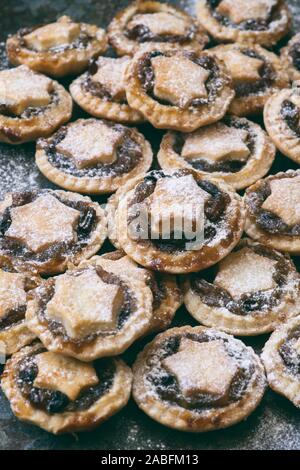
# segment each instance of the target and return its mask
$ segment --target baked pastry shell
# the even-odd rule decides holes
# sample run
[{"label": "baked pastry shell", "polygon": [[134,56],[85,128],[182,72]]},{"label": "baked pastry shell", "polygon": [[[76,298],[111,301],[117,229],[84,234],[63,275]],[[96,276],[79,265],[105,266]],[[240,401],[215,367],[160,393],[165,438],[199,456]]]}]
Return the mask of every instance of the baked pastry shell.
[{"label": "baked pastry shell", "polygon": [[285,47],[281,49],[281,54],[280,56],[283,66],[288,73],[291,81],[300,80],[300,70],[299,70],[294,66],[292,58],[290,55],[291,48],[295,43],[299,43],[300,41],[300,35],[299,33],[292,37],[292,38]]}]

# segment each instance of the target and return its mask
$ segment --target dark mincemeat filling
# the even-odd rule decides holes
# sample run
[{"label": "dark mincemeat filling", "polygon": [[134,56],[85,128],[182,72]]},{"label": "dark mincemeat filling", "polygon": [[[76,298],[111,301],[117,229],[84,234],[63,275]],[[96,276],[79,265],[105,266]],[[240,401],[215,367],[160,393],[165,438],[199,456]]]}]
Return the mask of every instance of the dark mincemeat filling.
[{"label": "dark mincemeat filling", "polygon": [[91,234],[97,223],[97,217],[95,209],[91,207],[88,202],[82,201],[74,201],[65,199],[53,192],[49,192],[62,203],[71,208],[78,210],[80,214],[79,222],[77,226],[77,237],[78,239],[76,243],[58,243],[47,249],[39,253],[34,253],[24,245],[15,240],[9,239],[5,235],[11,224],[11,216],[10,212],[11,208],[18,207],[32,202],[42,195],[47,193],[49,190],[43,190],[39,191],[29,191],[21,193],[12,193],[12,205],[5,210],[0,216],[0,249],[1,253],[11,256],[21,258],[25,261],[45,262],[49,259],[63,260],[66,255],[72,252],[73,253],[82,249],[87,245]]},{"label": "dark mincemeat filling", "polygon": [[300,42],[297,42],[291,46],[289,53],[292,59],[294,67],[298,70],[300,71]]},{"label": "dark mincemeat filling", "polygon": [[[203,55],[199,57],[193,52],[183,51],[184,55],[191,61],[209,71],[210,74],[205,84],[208,95],[208,98],[201,98],[194,99],[190,105],[190,107],[198,107],[203,105],[207,105],[214,102],[220,89],[225,85],[225,78],[220,76],[220,70],[213,57]],[[157,51],[152,51],[154,52],[147,53],[139,63],[138,72],[138,76],[144,90],[149,96],[161,104],[167,106],[175,106],[168,101],[164,101],[156,97],[154,93],[155,76],[151,61],[154,58],[160,56],[168,56],[168,54]]]},{"label": "dark mincemeat filling", "polygon": [[265,57],[261,56],[254,50],[251,49],[247,50],[241,50],[242,53],[247,56],[253,58],[258,59],[263,61],[263,64],[259,72],[261,78],[254,83],[247,83],[243,82],[234,84],[236,94],[236,98],[248,96],[249,95],[258,94],[263,91],[270,87],[276,78],[276,73],[271,63],[268,62]]},{"label": "dark mincemeat filling", "polygon": [[229,17],[222,15],[215,10],[221,2],[221,0],[206,0],[212,10],[212,14],[216,20],[226,27],[236,28],[241,30],[250,31],[266,31],[272,28],[271,23],[279,19],[280,18],[280,14],[277,9],[278,5],[274,5],[267,20],[253,18],[237,24],[231,21]]},{"label": "dark mincemeat filling", "polygon": [[104,359],[96,361],[94,365],[99,380],[98,384],[81,391],[76,400],[72,401],[62,392],[53,390],[34,387],[34,381],[38,374],[38,366],[35,359],[36,355],[46,351],[42,349],[24,358],[18,365],[18,373],[17,384],[20,391],[25,399],[29,400],[32,406],[36,408],[44,411],[50,414],[69,412],[76,412],[88,410],[91,406],[109,391],[113,385],[115,372],[115,366],[112,359]]},{"label": "dark mincemeat filling", "polygon": [[[53,335],[61,338],[61,340],[72,344],[76,349],[81,350],[88,343],[93,341],[101,336],[101,332],[97,332],[83,339],[78,340],[70,339],[61,323],[48,319],[46,309],[48,304],[54,295],[55,291],[55,286],[54,282],[50,280],[47,284],[37,289],[36,294],[39,304],[39,309],[38,314],[40,321],[47,324],[47,326]],[[112,336],[122,329],[125,324],[136,307],[136,304],[134,294],[121,279],[117,276],[107,272],[99,266],[96,266],[96,271],[99,276],[105,283],[117,285],[121,287],[124,298],[122,308],[118,315],[117,327],[115,331],[108,332],[104,332],[104,336],[112,335]],[[83,270],[73,275],[77,275],[85,271]]]},{"label": "dark mincemeat filling", "polygon": [[20,322],[24,320],[26,311],[26,305],[23,305],[19,307],[19,308],[8,311],[5,316],[0,319],[0,331],[1,331],[7,328],[14,326]]},{"label": "dark mincemeat filling", "polygon": [[[298,236],[300,235],[300,224],[297,224],[291,227],[286,224],[280,217],[269,211],[265,210],[261,207],[264,202],[271,194],[270,182],[266,180],[261,182],[258,188],[247,194],[246,202],[249,210],[250,214],[254,216],[256,220],[255,221],[259,228],[273,235]],[[291,174],[287,174],[281,177],[291,178]]]},{"label": "dark mincemeat filling", "polygon": [[300,337],[300,330],[296,330],[290,333],[289,336],[279,348],[279,353],[284,363],[287,368],[293,375],[300,376],[300,356],[297,352],[293,347]]},{"label": "dark mincemeat filling", "polygon": [[118,100],[112,96],[109,90],[102,84],[98,82],[95,82],[90,78],[97,73],[99,66],[96,59],[91,62],[88,72],[85,77],[82,83],[82,87],[85,91],[90,93],[95,96],[106,101],[112,101],[128,105],[127,99]]},{"label": "dark mincemeat filling", "polygon": [[289,271],[289,263],[285,258],[264,247],[251,247],[255,253],[276,261],[275,272],[273,275],[273,279],[277,286],[270,292],[264,292],[260,291],[243,294],[239,300],[234,299],[227,290],[213,284],[215,278],[217,274],[217,266],[213,267],[191,276],[191,288],[201,298],[202,302],[209,306],[216,308],[225,308],[235,315],[244,316],[259,312],[264,312],[278,305],[284,292],[284,288],[286,284]]},{"label": "dark mincemeat filling", "polygon": [[150,288],[153,295],[153,310],[154,310],[158,309],[161,305],[162,302],[165,298],[167,294],[166,289],[166,288],[163,282],[162,275],[159,273],[153,273],[151,272],[148,279],[147,283]]},{"label": "dark mincemeat filling", "polygon": [[134,139],[134,135],[130,129],[126,129],[120,125],[114,125],[114,128],[119,128],[121,132],[125,129],[124,138],[122,143],[116,148],[117,158],[113,164],[103,164],[99,163],[93,167],[78,169],[72,159],[57,152],[56,146],[63,140],[67,132],[67,127],[63,127],[49,139],[40,139],[38,142],[37,148],[41,148],[46,152],[49,162],[55,167],[68,174],[78,177],[88,177],[92,178],[110,176],[116,176],[129,173],[137,166],[143,155],[142,150],[139,143]]},{"label": "dark mincemeat filling", "polygon": [[[195,37],[197,31],[197,27],[193,24],[188,27],[185,35],[157,35],[152,32],[148,27],[142,24],[137,24],[134,28],[125,30],[125,35],[128,39],[138,41],[139,43],[150,42],[154,42],[184,43],[192,41]],[[147,13],[152,13],[151,11]],[[130,19],[131,21],[134,17]]]},{"label": "dark mincemeat filling", "polygon": [[281,116],[288,126],[296,135],[296,136],[300,138],[300,110],[295,104],[288,100],[284,100],[281,107]]},{"label": "dark mincemeat filling", "polygon": [[5,104],[0,105],[0,114],[11,118],[26,119],[30,119],[36,116],[38,116],[42,114],[53,105],[57,105],[59,102],[59,97],[57,91],[53,91],[49,93],[51,98],[50,102],[47,106],[33,107],[29,107],[26,109],[24,111],[21,115],[17,115],[13,113],[9,106],[3,105]]},{"label": "dark mincemeat filling", "polygon": [[212,408],[226,406],[239,400],[245,392],[254,370],[254,366],[247,367],[245,358],[248,354],[246,348],[239,350],[231,351],[230,345],[227,339],[222,338],[225,347],[229,355],[235,358],[239,369],[231,384],[229,392],[227,397],[217,397],[207,394],[188,399],[182,395],[180,388],[175,377],[166,370],[161,364],[164,359],[178,352],[182,337],[202,343],[218,339],[217,334],[214,338],[203,333],[199,334],[188,333],[183,335],[178,335],[168,338],[158,351],[149,358],[147,364],[151,371],[147,374],[147,379],[153,387],[162,400],[177,404],[184,408],[196,411],[200,411]]},{"label": "dark mincemeat filling", "polygon": [[[224,193],[215,185],[208,181],[198,181],[198,186],[212,196],[205,202],[204,209],[205,218],[204,233],[205,244],[212,240],[217,234],[216,226],[222,219],[227,207],[230,203],[230,196]],[[171,177],[160,171],[153,171],[135,188],[135,194],[130,204],[132,210],[129,209],[128,223],[137,235],[140,232],[139,225],[135,225],[135,218],[138,220],[139,210],[133,206],[140,204],[154,192],[157,182],[160,178]],[[148,224],[148,234],[141,233],[140,241],[151,242],[155,247],[162,251],[172,253],[186,250],[186,244],[191,243],[196,240],[187,239],[184,234],[180,240],[171,234],[170,239],[151,239],[151,224]],[[178,176],[184,175],[186,171],[182,170],[178,172]]]},{"label": "dark mincemeat filling", "polygon": [[[228,160],[221,162],[211,162],[203,157],[199,155],[199,157],[195,157],[193,160],[189,160],[189,164],[196,170],[203,171],[208,173],[217,172],[232,173],[236,173],[242,170],[247,163],[247,161],[233,160]],[[229,126],[234,128],[246,130],[248,133],[247,141],[246,144],[250,151],[252,156],[255,152],[256,140],[256,136],[251,130],[250,126],[246,123],[234,118],[229,118],[225,123]],[[181,155],[182,149],[185,142],[185,135],[180,133],[176,133],[175,137],[174,150],[178,155]]]}]

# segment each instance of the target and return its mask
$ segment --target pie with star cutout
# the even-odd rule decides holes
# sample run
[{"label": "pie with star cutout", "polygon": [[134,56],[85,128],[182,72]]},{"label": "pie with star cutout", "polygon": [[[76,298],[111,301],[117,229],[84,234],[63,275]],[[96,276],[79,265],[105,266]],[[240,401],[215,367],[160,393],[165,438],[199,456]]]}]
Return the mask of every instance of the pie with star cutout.
[{"label": "pie with star cutout", "polygon": [[46,190],[35,190],[27,192],[8,193],[4,200],[0,202],[0,218],[1,222],[0,243],[0,257],[9,262],[18,270],[31,270],[35,272],[46,274],[54,274],[65,270],[68,262],[78,263],[83,259],[88,258],[97,252],[106,238],[106,220],[104,212],[98,204],[92,202],[89,198],[62,191]]},{"label": "pie with star cutout", "polygon": [[38,341],[34,345],[25,347],[13,356],[6,364],[1,383],[1,388],[10,402],[13,413],[21,420],[36,425],[53,434],[72,433],[93,429],[123,408],[128,402],[131,390],[132,376],[130,368],[120,359],[104,359],[89,363],[82,362],[76,359],[47,351]]},{"label": "pie with star cutout", "polygon": [[152,164],[152,150],[149,143],[140,132],[133,128],[107,121],[91,118],[89,119],[79,119],[61,128],[48,139],[41,139],[37,142],[36,163],[42,173],[52,182],[65,189],[87,194],[99,194],[112,193],[129,180],[147,172]]},{"label": "pie with star cutout", "polygon": [[153,419],[164,425],[179,430],[194,432],[202,432],[229,427],[250,415],[259,404],[263,396],[266,386],[266,380],[263,367],[258,357],[251,348],[247,348],[242,342],[228,335],[217,330],[200,327],[184,327],[170,329],[156,337],[138,356],[133,368],[133,396],[138,406]]},{"label": "pie with star cutout", "polygon": [[245,196],[245,202],[248,211],[245,230],[250,237],[278,250],[296,255],[300,255],[300,174],[299,170],[288,170],[287,172],[277,173],[259,181],[247,189]]},{"label": "pie with star cutout", "polygon": [[197,4],[197,17],[199,22],[206,31],[218,42],[244,42],[260,44],[269,47],[275,45],[281,38],[287,34],[291,26],[291,17],[289,9],[284,0],[211,0],[199,0]]},{"label": "pie with star cutout", "polygon": [[242,189],[254,183],[268,172],[275,158],[275,147],[268,136],[259,125],[246,119],[228,115],[223,121],[203,127],[189,134],[174,132],[167,132],[162,140],[158,156],[158,160],[162,169],[169,171],[178,168],[192,169],[199,175],[210,175],[216,178],[221,179],[230,184],[236,189]]},{"label": "pie with star cutout", "polygon": [[209,39],[204,30],[192,17],[180,9],[168,4],[147,0],[142,2],[135,1],[116,15],[108,27],[108,35],[110,43],[113,47],[119,56],[132,55],[136,52],[141,45],[145,44],[154,45],[157,43],[165,43],[175,48],[180,48],[190,50],[202,50],[208,42]]},{"label": "pie with star cutout", "polygon": [[0,141],[11,144],[19,144],[48,136],[52,133],[61,125],[70,119],[72,111],[72,99],[63,86],[47,77],[31,70],[26,65],[22,65],[12,69],[0,71]]},{"label": "pie with star cutout", "polygon": [[244,44],[231,44],[229,45],[220,45],[209,50],[209,53],[223,61],[231,75],[235,92],[235,96],[229,108],[229,112],[238,116],[246,116],[261,113],[268,98],[274,93],[281,89],[289,87],[289,77],[280,60],[276,54],[270,52],[258,45]]},{"label": "pie with star cutout", "polygon": [[55,77],[61,77],[80,73],[87,68],[90,60],[105,52],[108,46],[106,34],[104,30],[95,25],[74,22],[69,16],[62,16],[56,22],[40,26],[36,26],[31,28],[22,28],[15,34],[9,37],[6,43],[6,48],[9,60],[12,64],[17,65],[24,64],[36,71]]},{"label": "pie with star cutout", "polygon": [[272,331],[291,317],[297,315],[299,311],[300,278],[292,261],[288,256],[249,239],[242,239],[238,246],[224,259],[210,269],[194,274],[183,280],[184,300],[187,309],[194,318],[202,324],[211,327],[215,327],[228,333],[240,336],[254,336]]},{"label": "pie with star cutout", "polygon": [[126,71],[126,95],[129,105],[141,113],[154,127],[178,130],[184,132],[190,132],[200,127],[217,121],[223,117],[228,109],[234,96],[231,80],[228,72],[223,63],[214,56],[207,52],[187,51],[176,50],[168,45],[158,44],[150,46],[144,46],[135,54]]},{"label": "pie with star cutout", "polygon": [[287,70],[291,80],[292,81],[300,80],[300,33],[293,36],[285,47],[282,47],[280,57],[284,67]]},{"label": "pie with star cutout", "polygon": [[121,354],[136,340],[150,330],[153,313],[152,305],[153,297],[151,289],[141,277],[127,275],[124,265],[120,270],[118,263],[98,257],[94,257],[76,267],[71,267],[63,274],[54,278],[50,278],[37,289],[28,304],[26,319],[28,328],[38,336],[46,348],[51,351],[69,356],[85,361],[89,361]]}]

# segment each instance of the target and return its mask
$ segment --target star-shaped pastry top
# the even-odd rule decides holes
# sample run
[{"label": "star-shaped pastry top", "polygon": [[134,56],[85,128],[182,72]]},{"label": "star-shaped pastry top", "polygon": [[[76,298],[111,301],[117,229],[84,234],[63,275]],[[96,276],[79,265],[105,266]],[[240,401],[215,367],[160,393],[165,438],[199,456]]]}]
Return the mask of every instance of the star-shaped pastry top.
[{"label": "star-shaped pastry top", "polygon": [[185,398],[195,400],[201,395],[206,394],[221,398],[227,395],[232,381],[238,370],[237,366],[234,361],[228,354],[221,340],[215,340],[202,343],[185,338],[181,339],[179,351],[163,360],[162,365],[167,371],[176,377],[181,391]]},{"label": "star-shaped pastry top", "polygon": [[279,217],[289,226],[293,226],[300,223],[300,175],[293,178],[283,178],[279,180],[275,179],[270,182],[271,191],[271,195],[266,199],[262,205],[262,208],[271,212]]},{"label": "star-shaped pastry top", "polygon": [[131,30],[137,26],[141,25],[148,28],[154,35],[171,35],[182,36],[186,34],[187,24],[182,18],[166,12],[159,12],[155,13],[140,14],[135,15],[131,21],[127,25],[128,30]]},{"label": "star-shaped pastry top", "polygon": [[28,107],[36,107],[47,106],[50,102],[50,93],[53,87],[53,83],[52,80],[45,76],[31,71],[25,64],[9,70],[4,70],[0,72],[0,105],[4,105],[13,113],[20,116]]},{"label": "star-shaped pastry top", "polygon": [[201,157],[209,160],[215,162],[226,160],[237,160],[244,161],[248,158],[250,151],[245,142],[247,141],[248,134],[246,130],[229,127],[222,123],[218,123],[205,127],[204,127],[191,134],[189,134],[185,141],[182,151],[182,156],[187,160]]},{"label": "star-shaped pastry top", "polygon": [[97,61],[98,71],[91,78],[93,82],[97,82],[103,85],[110,93],[113,98],[117,100],[126,100],[125,85],[125,73],[128,66],[131,60],[129,56],[123,56],[125,57],[117,58],[99,57]]},{"label": "star-shaped pastry top", "polygon": [[90,334],[102,331],[110,331],[116,328],[117,319],[123,303],[123,294],[120,286],[113,284],[105,283],[100,277],[94,269],[88,269],[79,274],[73,275],[68,273],[57,277],[55,285],[55,291],[54,295],[47,306],[47,316],[50,318],[62,323],[69,337],[74,339],[87,337]]},{"label": "star-shaped pastry top", "polygon": [[38,368],[38,374],[34,381],[34,387],[59,391],[65,394],[70,400],[74,401],[78,396],[82,390],[97,385],[99,382],[95,369],[91,364],[84,363],[76,359],[51,352],[44,352],[36,356],[36,360]]},{"label": "star-shaped pastry top", "polygon": [[12,273],[0,270],[0,319],[5,317],[11,310],[14,310],[21,306],[25,305],[26,303],[25,280],[24,275],[17,273]]},{"label": "star-shaped pastry top", "polygon": [[154,93],[159,99],[168,101],[177,106],[183,108],[187,108],[195,98],[207,98],[207,92],[205,83],[209,76],[209,71],[200,66],[183,56],[177,55],[171,57],[161,56],[156,57],[151,60],[155,76]]},{"label": "star-shaped pastry top", "polygon": [[26,46],[39,52],[46,51],[52,48],[59,46],[64,46],[72,43],[76,39],[77,39],[80,33],[80,24],[72,22],[69,17],[63,15],[57,22],[46,25],[33,30],[33,31],[23,37]]},{"label": "star-shaped pastry top", "polygon": [[77,168],[81,169],[99,164],[111,164],[115,162],[117,158],[116,149],[125,134],[119,129],[115,129],[98,120],[90,119],[88,120],[79,120],[69,126],[65,137],[56,147],[57,151],[66,156],[73,159]]},{"label": "star-shaped pastry top", "polygon": [[204,205],[210,196],[198,186],[191,174],[177,178],[164,178],[158,181],[154,192],[149,200],[149,211],[151,215],[151,229],[152,237],[167,236],[174,232],[178,233],[187,232],[191,230],[195,230],[195,224],[199,223],[203,224]]},{"label": "star-shaped pastry top", "polygon": [[219,266],[219,270],[214,282],[218,286],[227,290],[233,297],[237,299],[245,293],[269,290],[276,286],[273,277],[275,270],[276,261],[270,259],[266,257],[257,254],[247,247],[245,247],[238,251],[231,254],[220,262]]},{"label": "star-shaped pastry top", "polygon": [[222,15],[229,17],[234,23],[238,24],[251,19],[262,20],[266,20],[269,16],[273,7],[278,4],[278,0],[222,0],[218,6],[216,11]]},{"label": "star-shaped pastry top", "polygon": [[226,49],[217,51],[217,56],[222,60],[223,60],[234,82],[254,82],[261,79],[260,73],[261,69],[264,64],[263,60],[253,57],[247,55],[237,49],[231,48],[233,49]]},{"label": "star-shaped pastry top", "polygon": [[73,242],[77,240],[75,228],[80,216],[80,212],[67,206],[50,194],[43,194],[31,203],[11,209],[11,224],[9,228],[5,233],[5,236],[18,241],[26,246],[33,252],[37,253],[49,248],[52,244]]}]

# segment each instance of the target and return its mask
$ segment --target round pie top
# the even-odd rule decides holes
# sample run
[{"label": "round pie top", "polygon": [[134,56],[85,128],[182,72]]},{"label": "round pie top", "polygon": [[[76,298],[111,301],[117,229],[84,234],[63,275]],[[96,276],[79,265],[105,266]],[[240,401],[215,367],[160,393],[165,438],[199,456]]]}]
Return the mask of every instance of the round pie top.
[{"label": "round pie top", "polygon": [[286,47],[282,48],[281,53],[281,59],[289,74],[290,78],[292,81],[300,79],[300,32],[291,38]]}]

